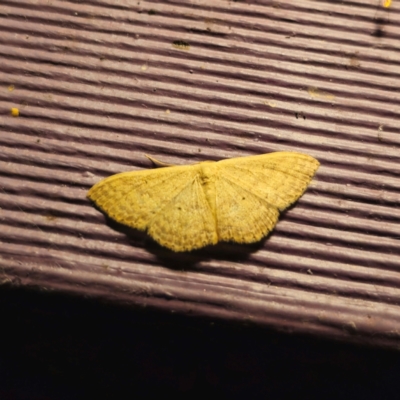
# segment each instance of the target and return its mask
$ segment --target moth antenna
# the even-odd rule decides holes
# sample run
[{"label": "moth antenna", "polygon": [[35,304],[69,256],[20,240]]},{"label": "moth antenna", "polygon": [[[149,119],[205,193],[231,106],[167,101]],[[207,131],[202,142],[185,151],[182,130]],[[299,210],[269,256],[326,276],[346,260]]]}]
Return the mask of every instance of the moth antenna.
[{"label": "moth antenna", "polygon": [[169,167],[174,166],[176,165],[172,164],[165,163],[154,158],[146,154],[145,155],[155,166],[160,167]]}]

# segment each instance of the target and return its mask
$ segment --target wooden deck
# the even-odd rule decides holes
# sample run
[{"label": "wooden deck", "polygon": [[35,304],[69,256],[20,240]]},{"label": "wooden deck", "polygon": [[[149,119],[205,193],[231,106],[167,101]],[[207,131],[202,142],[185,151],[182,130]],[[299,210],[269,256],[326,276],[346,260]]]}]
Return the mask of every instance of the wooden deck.
[{"label": "wooden deck", "polygon": [[[284,2],[204,1],[26,1],[4,1],[0,4],[0,283],[5,286],[17,286],[99,299],[103,301],[215,321],[249,323],[276,331],[398,349],[400,326],[400,1],[384,10],[377,1],[327,2],[289,0]],[[319,159],[321,166],[311,186],[296,205],[283,214],[271,236],[255,246],[240,246],[227,243],[186,254],[176,254],[158,246],[145,233],[126,234],[125,230],[106,219],[85,197],[90,186],[113,173],[152,167],[145,153],[172,165],[281,151],[300,151]],[[11,108],[19,108],[19,116],[11,116]]]}]

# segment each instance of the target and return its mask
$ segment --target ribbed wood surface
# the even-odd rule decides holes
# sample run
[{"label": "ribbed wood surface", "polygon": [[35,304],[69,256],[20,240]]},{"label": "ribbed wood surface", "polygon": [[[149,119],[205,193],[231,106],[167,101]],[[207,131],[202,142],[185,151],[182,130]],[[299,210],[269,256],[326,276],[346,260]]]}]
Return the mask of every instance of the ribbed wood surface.
[{"label": "ribbed wood surface", "polygon": [[[396,0],[390,9],[383,9],[377,1],[328,2],[316,1],[255,2],[229,1],[90,1],[0,1],[0,283],[31,286],[177,312],[259,324],[279,330],[311,334],[343,340],[397,348],[400,335],[400,7]],[[176,254],[161,248],[142,233],[125,235],[125,230],[109,221],[86,200],[87,190],[101,179],[114,173],[152,167],[144,153],[168,163],[179,164],[257,154],[283,150],[301,151],[317,158],[322,164],[310,188],[295,206],[285,213],[268,239],[252,247],[224,244],[187,254]],[[11,108],[19,108],[20,117],[10,116]]]}]

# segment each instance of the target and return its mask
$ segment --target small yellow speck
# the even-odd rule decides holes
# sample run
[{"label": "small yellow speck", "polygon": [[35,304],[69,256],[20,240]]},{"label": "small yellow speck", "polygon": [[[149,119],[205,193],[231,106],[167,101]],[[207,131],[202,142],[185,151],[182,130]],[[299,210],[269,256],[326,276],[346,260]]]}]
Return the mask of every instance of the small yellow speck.
[{"label": "small yellow speck", "polygon": [[383,7],[385,8],[389,8],[391,5],[392,1],[390,0],[383,0],[382,3]]},{"label": "small yellow speck", "polygon": [[20,113],[19,114],[19,109],[17,108],[11,108],[11,115],[14,117],[18,117]]},{"label": "small yellow speck", "polygon": [[148,67],[148,66],[149,65],[146,64],[142,65],[141,69],[142,71],[146,71]]},{"label": "small yellow speck", "polygon": [[170,110],[168,108],[165,112],[166,114],[170,114]]},{"label": "small yellow speck", "polygon": [[335,99],[335,96],[327,92],[315,87],[308,87],[307,90],[309,95],[314,98]]},{"label": "small yellow speck", "polygon": [[15,88],[16,87],[12,84],[8,86],[8,89],[11,93]]}]

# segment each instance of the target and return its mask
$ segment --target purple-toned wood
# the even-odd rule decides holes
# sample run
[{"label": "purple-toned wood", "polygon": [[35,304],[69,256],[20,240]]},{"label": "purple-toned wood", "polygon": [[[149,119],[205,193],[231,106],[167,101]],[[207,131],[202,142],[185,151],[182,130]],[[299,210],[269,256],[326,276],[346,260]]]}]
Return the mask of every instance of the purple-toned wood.
[{"label": "purple-toned wood", "polygon": [[[17,285],[101,298],[109,301],[222,320],[248,321],[280,331],[311,334],[345,341],[397,348],[400,335],[400,6],[396,1],[385,11],[375,0],[334,3],[309,1],[263,2],[167,1],[4,1],[0,4],[0,282],[4,285]],[[322,164],[312,184],[296,206],[284,213],[272,235],[254,247],[222,244],[188,254],[175,254],[154,244],[144,233],[130,232],[106,219],[85,197],[88,189],[99,180],[114,173],[152,167],[143,154],[149,154],[167,163],[182,164],[285,150],[301,151],[317,158]],[[173,47],[175,41],[187,42],[189,49]],[[20,117],[11,117],[10,108],[20,108]]]}]

